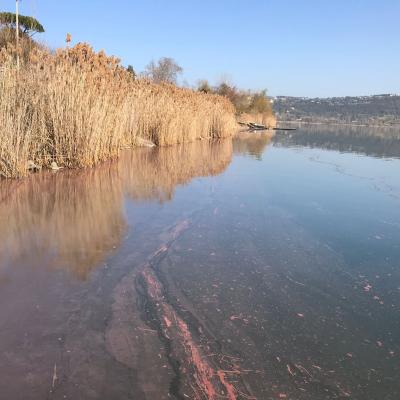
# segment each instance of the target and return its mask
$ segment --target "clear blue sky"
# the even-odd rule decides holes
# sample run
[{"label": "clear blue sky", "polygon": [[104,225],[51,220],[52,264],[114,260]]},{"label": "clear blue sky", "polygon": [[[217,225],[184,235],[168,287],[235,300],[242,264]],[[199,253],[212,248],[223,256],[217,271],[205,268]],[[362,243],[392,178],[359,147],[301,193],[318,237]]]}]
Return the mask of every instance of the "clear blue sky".
[{"label": "clear blue sky", "polygon": [[[267,88],[271,95],[324,96],[359,95],[385,93],[400,93],[400,0],[175,0],[111,1],[101,0],[91,1],[79,0],[22,0],[21,13],[36,16],[46,28],[46,34],[37,36],[53,47],[63,46],[66,33],[71,32],[74,42],[83,41],[89,42],[97,49],[104,49],[107,53],[119,56],[125,65],[132,64],[137,71],[142,71],[149,61],[164,56],[173,57],[185,69],[183,78],[193,85],[198,79],[208,78],[213,84],[226,74],[236,86],[255,89]],[[0,10],[14,10],[15,0],[0,0]]]}]

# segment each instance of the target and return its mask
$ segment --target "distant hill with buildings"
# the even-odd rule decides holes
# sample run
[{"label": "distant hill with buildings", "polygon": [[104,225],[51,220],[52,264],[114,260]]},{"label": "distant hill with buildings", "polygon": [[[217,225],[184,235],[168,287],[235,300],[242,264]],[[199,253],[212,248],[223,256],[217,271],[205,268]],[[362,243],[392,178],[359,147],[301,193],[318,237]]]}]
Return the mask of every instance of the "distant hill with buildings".
[{"label": "distant hill with buildings", "polygon": [[314,98],[279,96],[272,98],[274,111],[277,117],[278,121],[288,121],[322,123],[338,123],[368,125],[381,125],[385,126],[400,125],[400,95],[390,94],[380,94],[382,95],[364,96],[354,96],[323,98]]}]

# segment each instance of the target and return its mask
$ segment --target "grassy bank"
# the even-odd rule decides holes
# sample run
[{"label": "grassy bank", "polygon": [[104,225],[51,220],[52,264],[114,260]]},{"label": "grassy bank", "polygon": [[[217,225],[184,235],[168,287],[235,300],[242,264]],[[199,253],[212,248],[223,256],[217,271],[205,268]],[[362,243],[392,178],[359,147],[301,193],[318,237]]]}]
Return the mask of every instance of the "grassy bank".
[{"label": "grassy bank", "polygon": [[156,84],[143,79],[136,79],[113,57],[107,57],[103,52],[95,53],[87,44],[79,44],[72,48],[60,50],[54,53],[36,47],[32,50],[27,61],[17,70],[15,62],[15,51],[3,48],[0,54],[0,125],[2,129],[0,139],[0,177],[10,178],[23,177],[28,173],[28,162],[32,162],[39,167],[47,167],[54,161],[60,166],[75,168],[88,167],[110,158],[117,157],[123,148],[135,146],[147,140],[159,145],[167,145],[195,140],[201,138],[220,138],[232,135],[237,129],[234,107],[228,99],[214,94],[197,92],[167,84]]}]

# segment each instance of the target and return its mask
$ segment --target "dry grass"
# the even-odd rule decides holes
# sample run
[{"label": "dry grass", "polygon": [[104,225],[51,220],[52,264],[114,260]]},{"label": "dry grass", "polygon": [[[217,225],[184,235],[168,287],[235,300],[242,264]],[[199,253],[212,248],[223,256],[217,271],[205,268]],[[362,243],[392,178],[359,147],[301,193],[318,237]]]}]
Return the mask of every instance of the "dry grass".
[{"label": "dry grass", "polygon": [[220,96],[196,92],[167,84],[155,84],[145,80],[134,80],[131,74],[121,67],[118,59],[106,56],[103,52],[95,53],[87,44],[80,44],[70,49],[60,50],[53,54],[37,47],[31,50],[28,63],[26,61],[18,72],[15,65],[15,52],[10,47],[0,52],[0,125],[2,129],[0,140],[0,177],[10,178],[26,176],[29,159],[39,166],[48,166],[53,160],[63,167],[87,167],[111,158],[119,156],[121,149],[137,145],[141,139],[147,139],[158,145],[168,145],[190,141],[201,138],[220,138],[233,135],[237,128],[232,103]]},{"label": "dry grass", "polygon": [[[31,51],[35,48],[43,48],[45,47],[35,41],[26,34],[20,31],[19,41],[20,45],[20,49],[19,54],[20,54],[21,62],[26,62],[29,60]],[[14,44],[16,39],[16,33],[14,28],[4,27],[0,29],[0,49],[7,47]],[[15,52],[10,48],[11,52],[15,54]]]}]

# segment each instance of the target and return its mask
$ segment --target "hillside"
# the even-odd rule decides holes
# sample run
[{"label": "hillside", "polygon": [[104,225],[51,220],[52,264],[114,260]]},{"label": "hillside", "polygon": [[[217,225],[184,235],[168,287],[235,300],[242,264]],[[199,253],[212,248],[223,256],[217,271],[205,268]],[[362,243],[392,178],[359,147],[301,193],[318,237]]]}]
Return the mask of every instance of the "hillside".
[{"label": "hillside", "polygon": [[395,125],[400,124],[400,95],[386,94],[381,95],[348,97],[314,98],[296,97],[279,96],[273,99],[274,110],[279,121],[284,121],[312,122],[329,123],[340,123],[370,125]]}]

